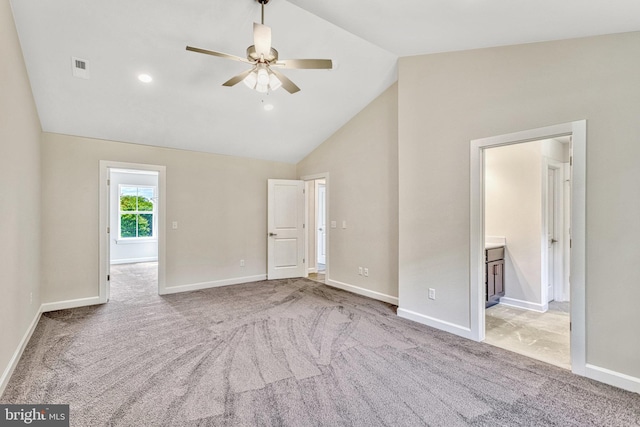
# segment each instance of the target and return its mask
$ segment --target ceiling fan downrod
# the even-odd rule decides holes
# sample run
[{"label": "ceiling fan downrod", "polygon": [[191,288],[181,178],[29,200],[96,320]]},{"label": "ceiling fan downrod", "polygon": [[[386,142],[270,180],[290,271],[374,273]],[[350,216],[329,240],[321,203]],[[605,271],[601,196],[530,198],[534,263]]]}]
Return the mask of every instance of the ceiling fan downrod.
[{"label": "ceiling fan downrod", "polygon": [[261,24],[264,25],[264,6],[271,0],[256,0],[257,2],[261,4]]}]

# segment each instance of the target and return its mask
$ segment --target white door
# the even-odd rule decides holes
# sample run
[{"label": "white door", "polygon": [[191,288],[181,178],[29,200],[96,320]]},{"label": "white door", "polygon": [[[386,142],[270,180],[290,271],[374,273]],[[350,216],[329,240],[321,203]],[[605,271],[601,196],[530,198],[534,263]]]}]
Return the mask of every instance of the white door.
[{"label": "white door", "polygon": [[268,280],[276,279],[302,277],[306,276],[306,265],[304,257],[305,248],[304,235],[304,181],[292,180],[268,179]]},{"label": "white door", "polygon": [[326,208],[325,210],[326,202],[326,186],[323,184],[319,184],[317,192],[317,219],[316,223],[317,227],[317,260],[318,264],[326,264]]},{"label": "white door", "polygon": [[556,273],[556,255],[555,253],[557,240],[556,235],[556,170],[552,168],[548,168],[547,195],[547,229],[548,251],[547,259],[548,263],[548,296],[547,301],[549,302],[554,300],[554,289]]}]

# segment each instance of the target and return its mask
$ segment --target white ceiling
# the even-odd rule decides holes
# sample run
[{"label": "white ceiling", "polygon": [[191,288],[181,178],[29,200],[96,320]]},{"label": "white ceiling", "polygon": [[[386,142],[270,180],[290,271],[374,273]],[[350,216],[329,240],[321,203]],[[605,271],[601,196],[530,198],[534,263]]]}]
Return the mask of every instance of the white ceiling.
[{"label": "white ceiling", "polygon": [[[44,131],[127,142],[296,163],[331,135],[395,81],[398,56],[430,53],[640,30],[640,0],[347,0],[271,0],[265,9],[265,23],[272,27],[274,46],[283,58],[332,58],[338,66],[333,70],[283,70],[302,90],[292,96],[282,89],[264,96],[240,84],[229,89],[220,84],[246,69],[246,64],[186,51],[186,44],[241,56],[252,42],[252,23],[260,19],[260,5],[253,0],[185,0],[181,1],[123,0],[11,0],[36,103]],[[89,60],[90,80],[72,77],[71,56]],[[136,79],[141,72],[153,75],[153,82],[145,85]],[[272,111],[262,109],[263,102],[275,105]]]}]

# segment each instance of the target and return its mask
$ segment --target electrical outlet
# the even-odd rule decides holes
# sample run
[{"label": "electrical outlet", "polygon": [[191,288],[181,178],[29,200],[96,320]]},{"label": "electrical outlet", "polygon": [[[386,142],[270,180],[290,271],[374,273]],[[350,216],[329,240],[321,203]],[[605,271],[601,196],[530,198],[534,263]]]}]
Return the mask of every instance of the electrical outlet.
[{"label": "electrical outlet", "polygon": [[429,288],[428,293],[428,298],[432,300],[435,300],[436,298],[435,293],[435,289],[433,288]]},{"label": "electrical outlet", "polygon": [[369,269],[365,267],[364,270],[364,276],[367,277],[369,276]]},{"label": "electrical outlet", "polygon": [[240,266],[243,267],[245,266],[245,261],[246,260],[242,259],[240,261]]},{"label": "electrical outlet", "polygon": [[172,224],[172,229],[178,229],[178,221],[173,221]]},{"label": "electrical outlet", "polygon": [[362,267],[358,267],[358,273],[359,275],[363,275],[363,269]]}]

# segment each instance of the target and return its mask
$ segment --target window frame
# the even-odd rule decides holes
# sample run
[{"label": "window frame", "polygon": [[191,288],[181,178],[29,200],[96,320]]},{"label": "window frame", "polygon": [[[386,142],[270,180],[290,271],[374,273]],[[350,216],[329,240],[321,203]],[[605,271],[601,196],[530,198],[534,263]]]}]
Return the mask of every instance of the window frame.
[{"label": "window frame", "polygon": [[[117,228],[118,236],[116,240],[117,244],[129,244],[153,242],[157,241],[158,226],[157,221],[157,205],[156,201],[157,197],[157,187],[153,185],[125,184],[118,184],[117,203],[118,214],[117,223]],[[121,226],[123,214],[133,214],[137,215],[142,214],[152,214],[152,236],[150,237],[145,236],[141,237],[122,237],[122,231]],[[122,187],[136,188],[137,194],[138,196],[140,188],[151,189],[153,193],[151,200],[153,207],[152,211],[141,211],[137,210],[133,211],[123,211],[121,208]],[[138,231],[137,226],[136,228],[136,234]]]}]

